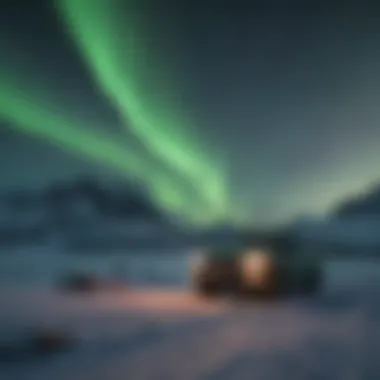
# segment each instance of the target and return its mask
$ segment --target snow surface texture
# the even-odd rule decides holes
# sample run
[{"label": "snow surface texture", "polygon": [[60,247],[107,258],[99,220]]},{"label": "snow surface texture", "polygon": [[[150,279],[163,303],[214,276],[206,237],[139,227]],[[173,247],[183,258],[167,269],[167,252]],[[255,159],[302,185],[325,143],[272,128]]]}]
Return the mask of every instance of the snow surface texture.
[{"label": "snow surface texture", "polygon": [[[126,276],[134,271],[134,279],[140,279],[139,288],[113,293],[103,293],[92,296],[68,295],[59,294],[48,284],[68,269],[81,266],[111,274],[116,263],[124,262],[119,256],[107,259],[107,267],[103,258],[70,258],[58,256],[48,262],[47,257],[34,258],[34,262],[40,262],[40,266],[29,266],[16,255],[7,259],[9,283],[10,273],[28,283],[28,287],[6,285],[6,280],[0,288],[0,338],[7,342],[20,336],[21,327],[36,324],[66,328],[78,338],[78,345],[68,351],[27,361],[11,362],[0,362],[0,379],[9,380],[126,380],[158,379],[163,380],[228,380],[252,379],[269,380],[328,379],[361,380],[380,380],[380,264],[360,262],[331,262],[326,265],[326,285],[321,295],[310,300],[294,299],[265,304],[256,303],[237,305],[225,300],[210,303],[200,300],[186,289],[185,259],[171,256],[129,258],[124,264]],[[143,270],[147,262],[156,276],[147,277]],[[153,287],[154,283],[165,278],[167,287]],[[49,274],[45,282],[35,282],[42,272]],[[23,264],[22,272],[16,263]],[[3,275],[7,272],[1,265]]]}]

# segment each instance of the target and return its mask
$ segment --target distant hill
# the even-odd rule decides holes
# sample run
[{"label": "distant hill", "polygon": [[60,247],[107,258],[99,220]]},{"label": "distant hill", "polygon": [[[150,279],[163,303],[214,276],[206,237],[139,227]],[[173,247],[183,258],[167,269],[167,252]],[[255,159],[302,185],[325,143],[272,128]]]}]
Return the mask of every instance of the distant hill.
[{"label": "distant hill", "polygon": [[96,215],[102,218],[133,219],[146,219],[160,221],[164,221],[164,215],[154,203],[150,199],[146,192],[142,188],[125,183],[116,185],[108,185],[100,182],[92,178],[85,178],[81,177],[69,182],[55,184],[46,189],[43,195],[44,205],[57,214],[71,212],[75,214],[83,213],[83,208],[86,208]]},{"label": "distant hill", "polygon": [[21,189],[10,191],[0,198],[0,244],[21,243],[25,244],[43,240],[48,236],[58,233],[64,233],[86,229],[98,230],[100,225],[104,226],[101,230],[106,229],[106,225],[124,224],[128,225],[145,223],[150,225],[163,226],[170,224],[164,213],[152,201],[144,189],[129,183],[103,183],[94,178],[82,177],[58,183],[54,183],[42,189],[37,190]]},{"label": "distant hill", "polygon": [[332,214],[333,219],[344,219],[353,217],[380,218],[380,184],[372,187],[369,191],[359,196],[353,197],[342,202],[336,207]]}]

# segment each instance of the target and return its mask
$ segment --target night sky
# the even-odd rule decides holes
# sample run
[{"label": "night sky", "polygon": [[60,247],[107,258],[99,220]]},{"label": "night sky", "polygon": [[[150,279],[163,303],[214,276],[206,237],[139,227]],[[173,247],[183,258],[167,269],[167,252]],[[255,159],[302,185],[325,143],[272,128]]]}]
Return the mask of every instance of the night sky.
[{"label": "night sky", "polygon": [[[166,136],[177,134],[178,139],[166,139],[165,144],[177,144],[177,152],[187,145],[201,168],[185,171],[193,164],[183,159],[183,170],[171,166],[175,156],[163,158],[130,129],[97,78],[52,1],[22,0],[3,0],[0,6],[0,81],[6,81],[6,87],[0,82],[0,156],[1,172],[0,187],[39,186],[56,179],[67,178],[82,173],[94,173],[104,179],[124,177],[128,170],[87,153],[28,131],[28,119],[15,122],[15,115],[9,113],[7,90],[11,89],[59,115],[64,114],[86,133],[105,133],[127,151],[134,149],[143,157],[150,169],[139,176],[149,178],[152,189],[151,172],[173,175],[173,182],[193,202],[197,194],[204,197],[199,207],[214,200],[206,190],[215,191],[215,201],[208,210],[217,214],[224,201],[228,218],[248,220],[253,223],[282,221],[299,215],[324,213],[341,198],[362,190],[378,181],[380,156],[380,85],[380,8],[340,3],[337,7],[319,2],[281,1],[258,2],[220,1],[141,1],[92,1],[109,5],[106,13],[118,19],[98,27],[90,42],[97,46],[108,35],[115,39],[98,48],[99,56],[114,57],[118,64],[116,89],[126,88],[130,84],[138,89],[134,96],[145,99],[145,112],[157,111],[150,119],[154,128],[165,130]],[[127,51],[132,45],[143,61],[129,63]],[[132,33],[136,23],[140,37],[135,39],[123,33]],[[187,201],[170,206],[185,209]],[[161,145],[159,137],[145,140]],[[89,21],[94,11],[86,6]],[[51,121],[51,130],[62,127]],[[212,172],[220,179],[211,182]],[[76,0],[84,5],[89,0]]]}]

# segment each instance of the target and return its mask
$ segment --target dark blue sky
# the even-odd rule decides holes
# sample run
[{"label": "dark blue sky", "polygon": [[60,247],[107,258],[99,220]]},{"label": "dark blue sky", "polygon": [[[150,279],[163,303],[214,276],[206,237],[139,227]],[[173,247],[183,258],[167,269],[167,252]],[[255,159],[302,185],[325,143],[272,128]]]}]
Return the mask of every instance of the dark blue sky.
[{"label": "dark blue sky", "polygon": [[[199,124],[202,136],[225,153],[230,165],[231,192],[234,203],[242,210],[250,210],[254,220],[278,220],[309,212],[322,213],[340,198],[365,188],[379,179],[380,141],[379,109],[380,89],[380,43],[379,9],[358,4],[337,7],[319,2],[307,5],[303,2],[233,2],[187,1],[180,4],[173,1],[156,4],[146,2],[143,7],[147,25],[154,36],[152,47],[157,49],[158,41],[161,55],[171,62],[188,111]],[[109,125],[113,124],[117,118],[93,84],[85,65],[58,26],[48,1],[2,1],[0,12],[0,45],[5,64],[20,65],[26,78],[36,77],[52,89],[52,101],[74,114]],[[41,142],[9,131],[7,124],[3,122],[0,137],[1,187],[24,185],[37,185],[58,177],[67,177],[80,171],[102,173],[107,171]]]}]

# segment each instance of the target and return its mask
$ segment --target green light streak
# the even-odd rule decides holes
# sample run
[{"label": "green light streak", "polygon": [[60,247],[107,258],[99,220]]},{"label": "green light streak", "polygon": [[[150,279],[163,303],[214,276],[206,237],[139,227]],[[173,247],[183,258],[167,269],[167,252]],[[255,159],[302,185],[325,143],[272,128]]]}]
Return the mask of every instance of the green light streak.
[{"label": "green light streak", "polygon": [[227,195],[225,174],[219,163],[206,154],[207,146],[202,149],[202,145],[191,132],[195,129],[185,124],[176,114],[176,107],[169,107],[167,96],[167,87],[164,92],[162,87],[156,85],[162,81],[154,66],[153,62],[144,50],[139,29],[139,18],[131,4],[128,17],[118,12],[117,1],[113,0],[62,0],[57,2],[59,13],[93,74],[95,80],[118,111],[125,125],[133,132],[155,157],[189,178],[198,189],[200,193],[220,216],[225,216],[227,205]]},{"label": "green light streak", "polygon": [[14,85],[16,81],[11,81],[9,74],[0,78],[0,121],[6,121],[16,130],[44,140],[76,154],[108,166],[120,172],[130,178],[136,178],[148,186],[152,199],[167,212],[187,218],[196,223],[207,224],[212,222],[214,216],[202,205],[189,196],[189,192],[167,175],[150,164],[135,153],[128,149],[118,141],[103,133],[90,131],[81,128],[81,123],[65,115],[47,103],[42,101],[32,93],[24,91]]}]

